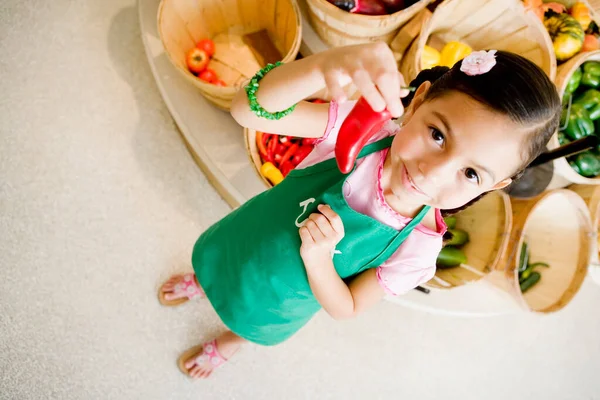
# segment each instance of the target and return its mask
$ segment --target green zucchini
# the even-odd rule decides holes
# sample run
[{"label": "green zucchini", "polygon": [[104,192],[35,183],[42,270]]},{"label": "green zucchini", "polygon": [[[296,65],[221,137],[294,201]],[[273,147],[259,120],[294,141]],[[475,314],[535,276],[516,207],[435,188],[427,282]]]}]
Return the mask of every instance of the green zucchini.
[{"label": "green zucchini", "polygon": [[446,242],[446,245],[453,246],[461,246],[469,242],[469,236],[467,232],[459,229],[449,229],[448,231],[452,236],[452,238]]},{"label": "green zucchini", "polygon": [[525,271],[528,265],[529,256],[528,249],[528,244],[525,242],[523,242],[521,249],[518,271],[521,272]]},{"label": "green zucchini", "polygon": [[541,276],[538,272],[534,271],[533,271],[529,277],[521,282],[520,283],[520,288],[522,293],[524,293],[536,284],[538,283],[541,278]]},{"label": "green zucchini", "polygon": [[445,246],[440,252],[438,256],[436,261],[437,267],[441,269],[455,267],[463,263],[466,263],[467,261],[466,255],[459,249],[455,247],[449,246]]}]

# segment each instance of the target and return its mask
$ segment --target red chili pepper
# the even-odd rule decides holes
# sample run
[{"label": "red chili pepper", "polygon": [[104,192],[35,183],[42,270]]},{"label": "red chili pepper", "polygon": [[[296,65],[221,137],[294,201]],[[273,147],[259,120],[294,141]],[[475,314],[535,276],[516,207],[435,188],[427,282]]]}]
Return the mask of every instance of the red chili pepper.
[{"label": "red chili pepper", "polygon": [[275,135],[271,135],[271,136],[268,143],[268,156],[272,159],[274,159],[276,147],[278,143],[277,137]]},{"label": "red chili pepper", "polygon": [[286,162],[281,164],[280,168],[279,168],[284,177],[292,170],[294,169],[294,165],[290,162],[288,161]]},{"label": "red chili pepper", "polygon": [[282,165],[288,161],[294,154],[299,147],[297,143],[295,143],[290,147],[289,147],[283,156],[281,162]]},{"label": "red chili pepper", "polygon": [[312,99],[312,103],[318,104],[325,103],[325,101],[321,99],[314,99],[313,101]]},{"label": "red chili pepper", "polygon": [[275,154],[276,155],[282,155],[287,151],[288,147],[287,147],[283,144],[279,143],[276,145]]},{"label": "red chili pepper", "polygon": [[351,171],[357,157],[363,147],[367,142],[383,125],[386,122],[392,118],[389,111],[375,112],[364,98],[361,97],[342,124],[339,131],[335,147],[335,154],[338,166],[341,172],[346,174]]},{"label": "red chili pepper", "polygon": [[307,145],[311,146],[319,139],[315,138],[303,138],[301,142],[302,142],[302,145]]},{"label": "red chili pepper", "polygon": [[257,130],[256,135],[256,141],[257,147],[259,151],[260,156],[266,161],[271,161],[269,160],[268,159],[268,153],[264,143],[264,133]]},{"label": "red chili pepper", "polygon": [[310,146],[305,146],[303,145],[296,151],[292,159],[292,163],[296,166],[299,164],[312,152],[313,148]]}]

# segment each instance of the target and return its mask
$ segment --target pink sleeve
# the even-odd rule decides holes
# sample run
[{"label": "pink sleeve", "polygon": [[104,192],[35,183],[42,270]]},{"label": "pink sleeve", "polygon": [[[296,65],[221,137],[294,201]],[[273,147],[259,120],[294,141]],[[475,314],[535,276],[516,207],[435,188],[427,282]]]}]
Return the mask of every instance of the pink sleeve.
[{"label": "pink sleeve", "polygon": [[403,294],[428,281],[434,276],[436,269],[435,263],[438,255],[442,247],[442,236],[428,234],[415,230],[407,238],[397,251],[385,262],[381,266],[377,267],[377,279],[387,294],[395,296]]}]

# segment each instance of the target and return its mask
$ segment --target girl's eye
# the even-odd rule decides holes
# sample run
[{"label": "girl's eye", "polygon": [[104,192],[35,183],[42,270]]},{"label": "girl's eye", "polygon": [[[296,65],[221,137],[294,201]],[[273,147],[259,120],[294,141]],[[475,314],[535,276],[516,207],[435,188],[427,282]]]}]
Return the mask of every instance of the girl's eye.
[{"label": "girl's eye", "polygon": [[430,128],[431,130],[431,135],[434,140],[437,144],[441,145],[443,144],[445,140],[445,136],[438,130],[435,128]]},{"label": "girl's eye", "polygon": [[467,168],[465,171],[465,175],[469,181],[479,184],[479,177],[477,173],[474,169],[470,168]]}]

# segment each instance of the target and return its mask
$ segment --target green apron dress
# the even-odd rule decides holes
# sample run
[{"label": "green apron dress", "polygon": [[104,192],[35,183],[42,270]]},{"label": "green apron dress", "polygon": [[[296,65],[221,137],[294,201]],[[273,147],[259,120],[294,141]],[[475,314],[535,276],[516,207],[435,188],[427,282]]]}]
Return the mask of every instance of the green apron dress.
[{"label": "green apron dress", "polygon": [[[426,214],[430,206],[425,206],[412,221],[399,232],[373,218],[353,210],[343,196],[343,185],[348,176],[341,173],[337,167],[335,157],[303,169],[292,170],[280,184],[254,197],[209,228],[196,242],[192,256],[192,264],[199,282],[219,316],[232,332],[252,342],[263,345],[273,345],[283,342],[305,325],[321,307],[311,291],[306,272],[299,250],[301,245],[299,229],[311,213],[318,212],[317,205],[328,204],[342,219],[346,235],[338,244],[332,257],[336,271],[342,279],[350,278],[370,268],[378,267],[392,255]],[[364,147],[359,158],[389,147],[394,137],[388,137]]]}]

